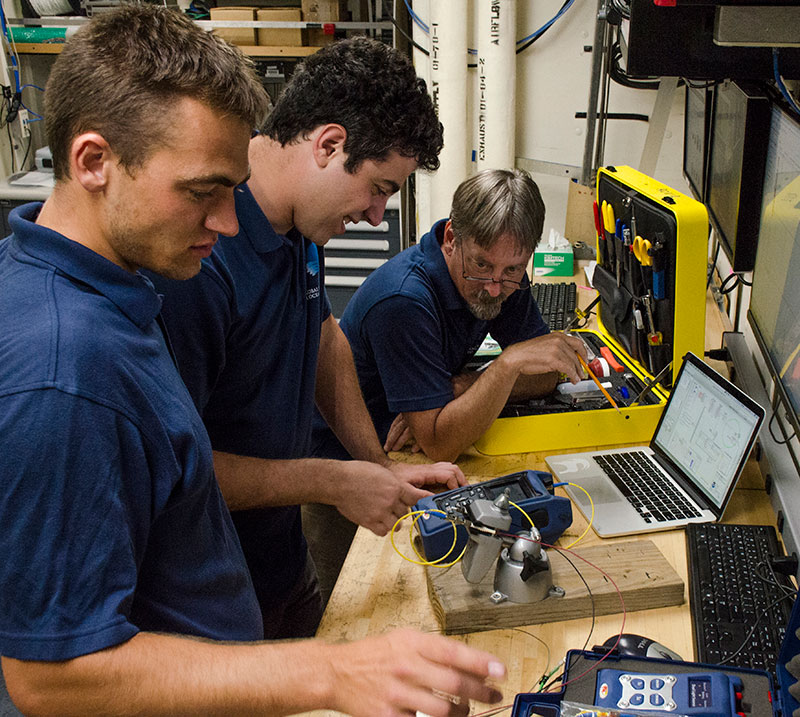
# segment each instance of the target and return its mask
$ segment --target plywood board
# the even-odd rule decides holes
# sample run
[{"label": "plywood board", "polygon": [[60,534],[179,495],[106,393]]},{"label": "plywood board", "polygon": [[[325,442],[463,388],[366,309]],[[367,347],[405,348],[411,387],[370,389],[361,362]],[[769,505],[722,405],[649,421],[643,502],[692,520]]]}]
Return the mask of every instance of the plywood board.
[{"label": "plywood board", "polygon": [[[458,634],[589,617],[592,613],[592,601],[586,586],[575,570],[558,551],[551,549],[547,551],[552,567],[553,584],[565,590],[565,597],[551,597],[532,604],[492,603],[489,598],[493,591],[494,570],[490,570],[482,582],[474,585],[465,581],[459,564],[443,569],[426,567],[428,593],[437,619],[445,634]],[[587,547],[567,554],[590,588],[596,616],[623,612],[620,596],[609,578],[619,587],[626,612],[683,604],[684,598],[684,582],[651,540],[633,540]],[[590,564],[602,569],[605,575]]]}]

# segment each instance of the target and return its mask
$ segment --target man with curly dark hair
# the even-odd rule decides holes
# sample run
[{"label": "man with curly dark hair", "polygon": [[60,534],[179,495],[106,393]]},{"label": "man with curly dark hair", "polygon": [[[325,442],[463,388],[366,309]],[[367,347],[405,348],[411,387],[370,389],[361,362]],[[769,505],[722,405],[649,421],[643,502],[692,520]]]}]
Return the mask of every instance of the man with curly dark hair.
[{"label": "man with curly dark hair", "polygon": [[[250,143],[251,179],[235,192],[239,235],[219,242],[196,278],[180,283],[153,278],[165,298],[163,311],[183,375],[211,437],[217,474],[229,504],[261,604],[267,638],[299,637],[314,634],[323,609],[316,572],[301,526],[300,504],[319,503],[334,506],[351,520],[382,536],[426,492],[421,486],[439,483],[453,488],[466,481],[454,464],[402,465],[391,461],[383,450],[361,396],[350,347],[331,312],[324,287],[324,245],[332,236],[343,233],[347,222],[381,223],[387,200],[417,167],[435,171],[443,142],[442,129],[425,86],[406,57],[383,43],[361,37],[334,43],[308,58],[295,72],[273,110]],[[309,459],[312,421],[315,403],[355,461]],[[243,505],[226,494],[226,486],[237,486],[236,494],[246,493],[268,508],[242,510]]]}]

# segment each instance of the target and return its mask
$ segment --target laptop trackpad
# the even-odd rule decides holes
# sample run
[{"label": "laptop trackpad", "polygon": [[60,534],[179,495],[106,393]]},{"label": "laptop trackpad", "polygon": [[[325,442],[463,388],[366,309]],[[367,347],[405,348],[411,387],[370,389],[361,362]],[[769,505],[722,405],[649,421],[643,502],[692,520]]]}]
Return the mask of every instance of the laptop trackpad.
[{"label": "laptop trackpad", "polygon": [[[598,482],[598,484],[594,485],[589,491],[596,506],[604,504],[620,504],[620,492],[614,486],[604,482]],[[583,495],[587,505],[590,503]]]}]

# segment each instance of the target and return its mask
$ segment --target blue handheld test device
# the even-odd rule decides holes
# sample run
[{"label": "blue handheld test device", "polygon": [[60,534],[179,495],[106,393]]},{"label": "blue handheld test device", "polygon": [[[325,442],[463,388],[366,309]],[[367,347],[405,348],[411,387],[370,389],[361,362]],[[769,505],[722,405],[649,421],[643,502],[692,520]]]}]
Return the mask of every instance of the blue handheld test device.
[{"label": "blue handheld test device", "polygon": [[[466,515],[467,507],[473,500],[486,499],[492,501],[507,490],[510,499],[524,510],[533,521],[544,543],[553,544],[572,523],[572,509],[570,499],[552,494],[552,475],[543,471],[526,470],[455,489],[422,499],[414,507],[414,511],[432,511],[457,512]],[[429,561],[436,560],[448,554],[454,559],[461,553],[468,540],[467,529],[461,525],[456,526],[456,544],[453,548],[453,524],[439,512],[431,512],[420,516],[416,523],[421,536],[425,558]],[[528,521],[517,508],[511,506],[510,511],[512,522],[509,532],[516,533],[530,528]]]},{"label": "blue handheld test device", "polygon": [[597,676],[596,706],[625,710],[670,712],[687,716],[734,717],[740,712],[742,682],[738,677],[717,672],[699,673],[645,674],[613,669],[600,669]]}]

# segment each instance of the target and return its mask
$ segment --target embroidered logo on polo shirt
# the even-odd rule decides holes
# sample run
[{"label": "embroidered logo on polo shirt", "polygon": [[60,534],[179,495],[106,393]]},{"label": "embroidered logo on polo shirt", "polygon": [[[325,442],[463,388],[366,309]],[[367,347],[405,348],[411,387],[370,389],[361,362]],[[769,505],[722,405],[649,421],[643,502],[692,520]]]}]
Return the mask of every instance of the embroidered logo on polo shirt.
[{"label": "embroidered logo on polo shirt", "polygon": [[[310,244],[308,251],[307,257],[306,272],[311,279],[319,276],[320,267],[318,251],[316,245]],[[312,286],[306,290],[306,300],[312,300],[320,297],[320,287],[318,281],[316,286]]]},{"label": "embroidered logo on polo shirt", "polygon": [[311,244],[308,250],[306,270],[309,275],[313,277],[319,274],[319,259],[317,247],[315,244]]}]

